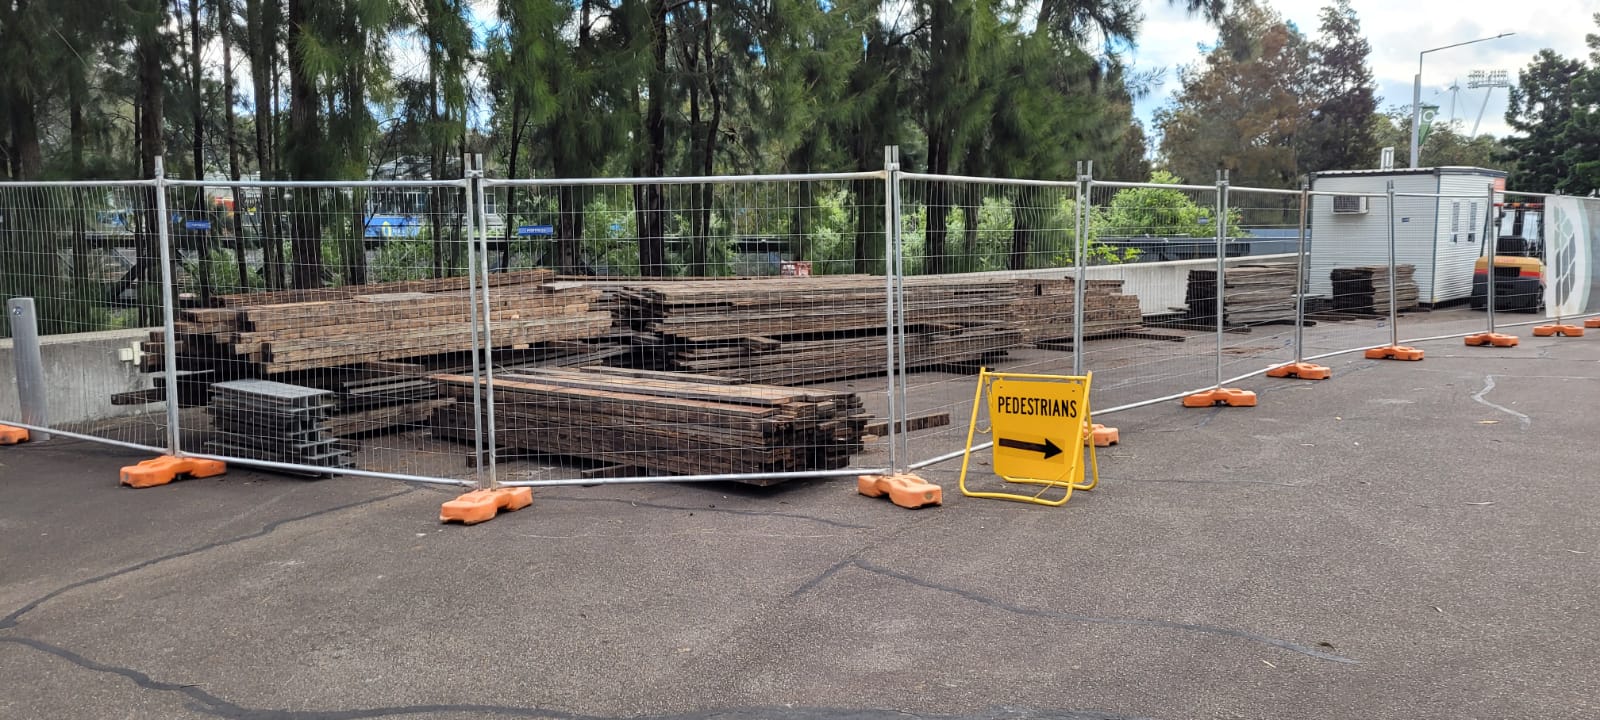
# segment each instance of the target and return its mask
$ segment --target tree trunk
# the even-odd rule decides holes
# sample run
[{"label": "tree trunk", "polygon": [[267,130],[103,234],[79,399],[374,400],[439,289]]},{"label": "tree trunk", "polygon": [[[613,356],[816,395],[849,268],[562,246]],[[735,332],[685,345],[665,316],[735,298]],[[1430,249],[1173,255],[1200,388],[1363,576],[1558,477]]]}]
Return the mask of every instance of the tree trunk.
[{"label": "tree trunk", "polygon": [[[190,39],[189,47],[191,98],[191,110],[193,126],[193,179],[203,182],[205,173],[204,156],[204,107],[202,91],[200,0],[189,0]],[[211,230],[196,230],[198,282],[202,304],[209,304],[212,291],[210,255]],[[196,187],[193,200],[193,217],[202,218],[207,216],[206,194],[204,187]]]},{"label": "tree trunk", "polygon": [[[507,187],[506,198],[506,205],[502,212],[505,229],[500,246],[500,268],[502,272],[509,271],[512,261],[512,241],[515,222],[515,210],[516,187]],[[522,99],[514,94],[512,101],[512,120],[510,132],[510,143],[508,165],[508,179],[517,179],[518,164],[522,127]]]},{"label": "tree trunk", "polygon": [[[702,176],[712,176],[715,172],[715,157],[723,111],[722,96],[717,83],[716,75],[714,26],[712,21],[713,5],[711,0],[704,0],[705,30],[703,41],[708,92],[712,108],[710,120],[705,130],[700,171]],[[702,275],[710,274],[708,247],[710,239],[714,197],[714,184],[706,183],[700,186],[698,229],[695,236],[701,239],[698,254],[700,266],[696,273]]]},{"label": "tree trunk", "polygon": [[[308,31],[308,4],[316,0],[288,0],[288,33],[287,54],[290,88],[290,123],[287,152],[290,175],[297,180],[324,180],[327,148],[323,147],[320,114],[321,103],[319,95],[302,57],[303,38]],[[322,286],[320,207],[319,190],[306,188],[295,190],[291,223],[292,282],[296,289],[310,289]]]},{"label": "tree trunk", "polygon": [[[276,167],[272,144],[274,58],[276,54],[276,28],[275,7],[278,0],[245,0],[246,16],[246,52],[250,61],[254,111],[254,140],[259,178],[263,180],[275,179]],[[284,288],[281,257],[281,243],[276,231],[272,190],[261,189],[259,193],[256,222],[262,250],[263,274],[267,287],[276,290]]]},{"label": "tree trunk", "polygon": [[[666,0],[654,0],[651,5],[651,42],[652,64],[648,81],[649,92],[645,125],[647,151],[644,177],[662,177],[665,170],[666,139],[665,134],[665,107],[667,103],[667,67],[666,58],[668,45],[667,6]],[[665,212],[662,186],[658,184],[646,184],[635,192],[639,197],[636,208],[639,218],[639,262],[641,275],[654,277],[665,275],[666,269],[664,226]]]},{"label": "tree trunk", "polygon": [[83,63],[70,63],[68,70],[70,169],[72,179],[83,179],[85,171],[84,164],[84,155],[88,130],[84,119],[83,106],[87,91]]},{"label": "tree trunk", "polygon": [[[945,255],[950,188],[947,182],[928,183],[927,217],[924,272],[934,274],[946,272],[947,265]],[[949,131],[940,123],[935,123],[933,131],[929,133],[929,173],[939,175],[948,174],[951,150],[947,136]]]},{"label": "tree trunk", "polygon": [[[156,158],[164,154],[164,88],[161,59],[165,53],[158,23],[151,23],[139,36],[136,49],[138,76],[138,105],[141,109],[139,132],[142,143],[141,152],[142,178],[154,178],[156,171]],[[138,257],[129,275],[135,284],[156,276],[159,271],[160,244],[158,234],[159,223],[168,223],[168,218],[159,217],[156,211],[155,189],[146,192],[144,232],[140,237]],[[138,302],[141,325],[154,325],[160,317],[159,307],[147,302]]]},{"label": "tree trunk", "polygon": [[[223,54],[225,129],[230,181],[238,182],[241,177],[241,167],[235,115],[235,80],[233,74],[231,35],[233,15],[233,0],[217,0],[214,10],[219,22],[219,31]],[[233,233],[237,270],[238,291],[248,291],[251,286],[247,259],[243,223],[244,208],[239,187],[235,186],[231,190],[232,207],[231,228]]]}]

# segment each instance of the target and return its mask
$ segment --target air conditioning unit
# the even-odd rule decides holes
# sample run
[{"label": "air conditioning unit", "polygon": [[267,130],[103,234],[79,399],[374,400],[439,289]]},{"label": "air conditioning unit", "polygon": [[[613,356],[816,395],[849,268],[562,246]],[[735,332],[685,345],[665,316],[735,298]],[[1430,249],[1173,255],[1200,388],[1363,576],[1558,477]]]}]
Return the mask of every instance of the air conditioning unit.
[{"label": "air conditioning unit", "polygon": [[1368,198],[1364,196],[1333,196],[1333,213],[1337,215],[1342,214],[1367,214],[1369,210]]}]

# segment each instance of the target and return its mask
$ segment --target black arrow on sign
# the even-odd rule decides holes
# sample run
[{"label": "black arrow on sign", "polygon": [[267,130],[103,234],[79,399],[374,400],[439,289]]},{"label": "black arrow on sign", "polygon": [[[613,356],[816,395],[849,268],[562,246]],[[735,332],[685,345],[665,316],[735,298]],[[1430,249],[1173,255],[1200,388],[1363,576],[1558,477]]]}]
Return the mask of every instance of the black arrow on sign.
[{"label": "black arrow on sign", "polygon": [[1061,453],[1061,448],[1054,444],[1049,438],[1042,443],[1035,443],[1003,438],[997,440],[998,446],[1019,450],[1042,453],[1043,459],[1047,460]]}]

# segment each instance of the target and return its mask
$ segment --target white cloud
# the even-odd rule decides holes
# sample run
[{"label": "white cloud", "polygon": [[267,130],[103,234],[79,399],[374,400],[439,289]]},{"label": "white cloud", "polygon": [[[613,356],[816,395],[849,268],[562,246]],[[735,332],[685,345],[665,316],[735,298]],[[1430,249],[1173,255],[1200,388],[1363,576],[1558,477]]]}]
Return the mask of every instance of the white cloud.
[{"label": "white cloud", "polygon": [[[1447,89],[1457,79],[1462,87],[1456,98],[1456,118],[1470,131],[1485,98],[1485,90],[1467,90],[1467,74],[1473,70],[1506,70],[1514,80],[1539,49],[1549,48],[1565,56],[1587,57],[1585,34],[1598,31],[1591,18],[1596,9],[1591,0],[1545,0],[1531,13],[1495,0],[1411,0],[1402,6],[1383,0],[1351,0],[1373,52],[1369,59],[1382,99],[1380,108],[1411,104],[1413,77],[1417,71],[1418,51],[1509,32],[1515,36],[1427,54],[1422,77],[1422,101],[1441,105],[1443,117],[1449,117],[1451,96]],[[1138,114],[1148,123],[1155,109],[1168,102],[1178,88],[1177,67],[1201,59],[1197,44],[1214,42],[1215,29],[1163,0],[1144,0],[1146,19],[1137,49],[1129,59],[1141,70],[1164,68],[1165,85],[1137,104]],[[1319,9],[1328,3],[1323,0],[1279,0],[1271,5],[1309,36],[1317,33]],[[1479,132],[1502,136],[1510,132],[1504,121],[1507,92],[1498,88],[1490,95]]]}]

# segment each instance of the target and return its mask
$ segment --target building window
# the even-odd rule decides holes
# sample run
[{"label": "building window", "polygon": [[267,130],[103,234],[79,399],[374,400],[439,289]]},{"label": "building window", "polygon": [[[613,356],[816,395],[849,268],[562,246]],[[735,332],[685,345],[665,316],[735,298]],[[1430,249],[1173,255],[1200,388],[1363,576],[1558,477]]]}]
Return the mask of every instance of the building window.
[{"label": "building window", "polygon": [[1467,236],[1467,241],[1471,243],[1476,241],[1478,203],[1474,201],[1469,204],[1469,221],[1471,224],[1468,229]]},{"label": "building window", "polygon": [[1451,211],[1451,223],[1450,227],[1451,235],[1451,239],[1452,243],[1459,242],[1460,206],[1460,201],[1453,201]]}]

